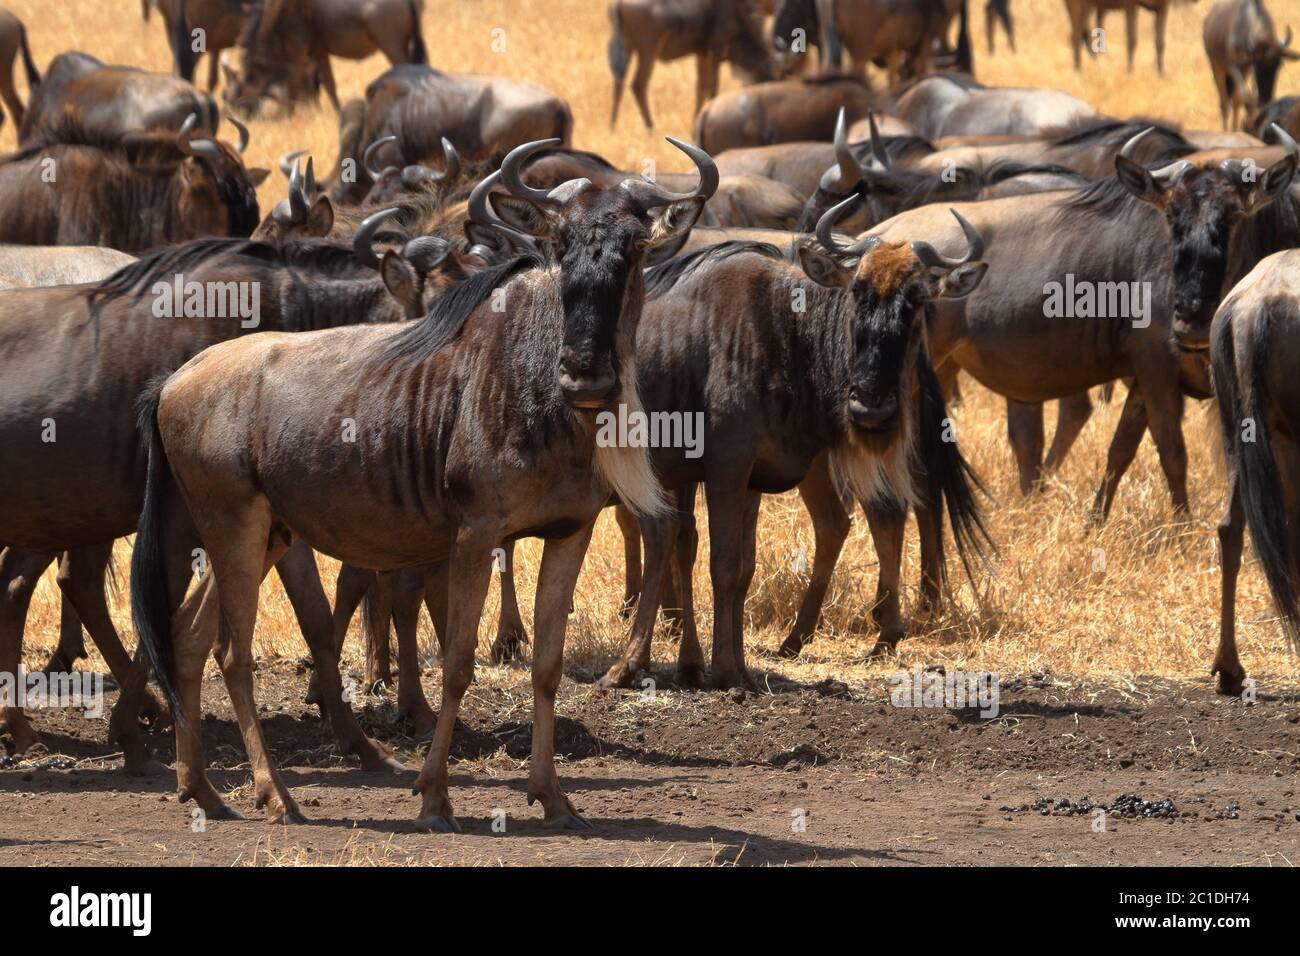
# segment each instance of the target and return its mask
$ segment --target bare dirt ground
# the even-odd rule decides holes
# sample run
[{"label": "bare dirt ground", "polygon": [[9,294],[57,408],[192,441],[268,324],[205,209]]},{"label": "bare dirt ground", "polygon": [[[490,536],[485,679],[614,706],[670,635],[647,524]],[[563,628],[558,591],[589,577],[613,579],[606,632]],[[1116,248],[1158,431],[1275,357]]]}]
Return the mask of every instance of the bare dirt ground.
[{"label": "bare dirt ground", "polygon": [[[888,682],[799,684],[767,671],[765,692],[755,697],[674,689],[665,670],[653,698],[640,692],[598,693],[588,673],[571,672],[561,689],[557,750],[568,792],[596,830],[589,834],[548,832],[525,800],[531,707],[527,671],[504,667],[470,692],[453,747],[452,788],[464,835],[418,834],[411,826],[418,805],[407,789],[413,777],[371,774],[338,757],[315,710],[301,704],[305,666],[290,659],[261,660],[258,692],[268,739],[311,823],[296,827],[268,826],[253,807],[243,749],[219,677],[206,688],[204,728],[214,781],[249,822],[197,824],[176,798],[172,773],[126,778],[102,745],[105,724],[68,711],[33,714],[44,743],[0,776],[0,864],[643,864],[1123,865],[1130,864],[1289,865],[1300,858],[1296,686],[1261,692],[1253,706],[1214,695],[1210,683],[1147,679],[1111,688],[1049,673],[1003,677],[999,717],[983,720],[975,710],[901,709],[890,705]],[[415,767],[425,744],[409,737],[390,697],[358,699],[366,727]],[[150,735],[158,759],[171,764],[171,735]],[[436,693],[437,668],[426,673],[426,690]],[[1101,832],[1093,806],[1108,807]]]}]

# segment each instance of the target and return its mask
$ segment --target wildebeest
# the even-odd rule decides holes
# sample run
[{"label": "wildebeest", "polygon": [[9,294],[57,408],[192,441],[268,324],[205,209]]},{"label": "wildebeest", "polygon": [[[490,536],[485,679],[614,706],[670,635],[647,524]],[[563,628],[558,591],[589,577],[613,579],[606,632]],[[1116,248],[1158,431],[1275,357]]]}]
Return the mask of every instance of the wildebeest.
[{"label": "wildebeest", "polygon": [[1227,469],[1228,486],[1225,513],[1218,529],[1221,560],[1220,640],[1211,672],[1217,674],[1219,692],[1236,695],[1243,690],[1245,672],[1239,660],[1235,631],[1235,596],[1242,556],[1244,528],[1248,528],[1287,641],[1300,650],[1300,603],[1296,583],[1300,575],[1300,554],[1294,533],[1300,518],[1296,495],[1300,484],[1300,460],[1296,424],[1300,419],[1300,352],[1300,252],[1291,249],[1264,258],[1225,298],[1208,329],[1196,328],[1196,334],[1207,334]]},{"label": "wildebeest", "polygon": [[1040,135],[1049,131],[1061,131],[1081,122],[1096,119],[1095,111],[1083,101],[1058,90],[986,87],[953,75],[939,74],[916,81],[900,94],[892,112],[909,122],[921,136],[934,140],[945,136],[968,135]]},{"label": "wildebeest", "polygon": [[[340,118],[339,160],[327,180],[332,200],[358,203],[374,184],[367,168],[404,167],[443,155],[442,139],[450,141],[465,162],[474,163],[504,154],[512,143],[555,137],[567,145],[573,130],[573,116],[566,102],[539,85],[491,76],[447,73],[412,63],[391,68],[367,86],[364,105],[344,111]],[[389,136],[396,138],[376,148],[368,162],[364,159],[367,149]]]},{"label": "wildebeest", "polygon": [[[646,311],[637,338],[638,381],[652,422],[698,411],[703,422],[702,455],[692,456],[682,442],[663,443],[652,454],[656,472],[677,499],[676,516],[642,516],[646,561],[637,613],[627,649],[602,680],[618,686],[647,665],[661,587],[674,559],[679,583],[688,581],[694,554],[694,486],[706,486],[714,605],[711,677],[715,686],[756,688],[743,659],[743,605],[754,568],[758,508],[762,494],[783,492],[802,484],[813,468],[825,476],[825,497],[835,498],[826,459],[858,498],[871,505],[884,585],[901,556],[902,521],[910,505],[924,505],[933,519],[926,530],[942,536],[941,508],[948,507],[961,553],[979,546],[980,522],[968,469],[954,443],[942,439],[945,406],[925,348],[925,315],[933,298],[966,296],[984,277],[980,237],[963,222],[971,243],[962,258],[940,257],[927,242],[884,243],[874,237],[844,248],[832,234],[833,223],[857,197],[829,212],[817,226],[817,244],[799,248],[801,268],[785,262],[775,248],[742,243],[709,247],[650,271]],[[698,684],[704,665],[686,589],[677,679]],[[892,645],[902,633],[891,628],[882,633],[882,644]]]},{"label": "wildebeest", "polygon": [[[8,110],[16,129],[21,129],[25,113],[23,105],[16,92],[13,73],[17,55],[21,53],[28,82],[29,92],[34,92],[41,81],[41,76],[31,56],[24,25],[17,17],[8,10],[0,9],[0,96]],[[4,114],[0,112],[0,125],[4,124]]]},{"label": "wildebeest", "polygon": [[1285,38],[1279,41],[1272,18],[1261,0],[1221,0],[1208,13],[1203,24],[1203,41],[1218,95],[1223,129],[1239,129],[1242,121],[1252,116],[1256,110],[1272,101],[1278,72],[1283,60],[1300,59],[1300,53],[1291,50],[1292,31],[1288,25]]},{"label": "wildebeest", "polygon": [[741,148],[762,146],[793,141],[830,140],[840,111],[845,112],[849,122],[864,118],[876,103],[876,97],[864,82],[854,77],[829,76],[812,79],[784,80],[758,84],[722,94],[708,101],[695,119],[695,137],[712,153]]},{"label": "wildebeest", "polygon": [[[644,251],[690,228],[717,178],[707,155],[682,143],[700,168],[700,185],[692,194],[671,194],[648,182],[631,180],[610,191],[577,179],[544,193],[521,183],[518,164],[540,144],[530,142],[505,157],[497,212],[533,233],[554,236],[556,264],[545,268],[528,255],[484,271],[443,298],[422,322],[408,328],[246,338],[243,347],[217,346],[191,361],[167,381],[147,411],[150,482],[133,559],[132,604],[136,629],[177,711],[178,782],[183,799],[195,798],[210,820],[230,812],[206,778],[201,751],[198,691],[204,662],[214,642],[248,750],[258,803],[286,823],[302,816],[273,767],[260,729],[254,701],[251,648],[260,581],[295,538],[361,567],[384,569],[425,565],[447,559],[449,608],[439,720],[416,790],[423,794],[419,826],[459,831],[448,794],[447,760],[460,702],[472,678],[478,622],[497,547],[518,536],[547,538],[538,585],[533,665],[534,717],[528,799],[542,801],[550,826],[588,827],[563,792],[554,769],[554,704],[571,597],[596,517],[614,493],[641,513],[661,509],[663,496],[643,447],[605,447],[596,441],[595,414],[618,404],[638,406],[633,343],[642,308]],[[209,572],[183,605],[189,553],[165,545],[180,498],[187,502],[209,560]],[[338,441],[343,416],[354,422],[359,443]],[[215,393],[242,400],[212,402]]]},{"label": "wildebeest", "polygon": [[[318,241],[272,245],[225,239],[204,239],[160,250],[95,284],[0,293],[0,361],[8,371],[0,380],[0,443],[5,449],[5,487],[0,516],[0,672],[17,673],[26,610],[41,573],[61,551],[60,586],[125,690],[109,725],[109,738],[123,743],[129,769],[138,769],[144,756],[135,726],[145,674],[132,670],[104,601],[104,575],[113,541],[134,531],[145,489],[145,459],[132,410],[146,385],[213,343],[259,330],[304,331],[355,322],[396,322],[407,314],[386,290],[381,276],[356,253],[368,250],[371,231],[363,229],[354,245]],[[293,548],[277,566],[316,662],[316,677],[328,691],[320,699],[340,746],[374,770],[389,763],[365,736],[341,696],[330,613],[310,550]],[[18,753],[35,740],[20,709],[0,713],[0,726]]]},{"label": "wildebeest", "polygon": [[[100,245],[134,253],[200,236],[248,236],[260,220],[255,190],[269,172],[261,168],[246,169],[239,151],[229,144],[194,134],[192,118],[178,134],[144,134],[129,136],[112,148],[59,144],[26,148],[0,161],[0,233],[10,242],[37,245]],[[246,130],[241,130],[240,147],[246,145]]]},{"label": "wildebeest", "polygon": [[611,126],[616,123],[630,60],[635,55],[638,64],[630,85],[647,129],[654,126],[648,100],[648,89],[656,61],[672,61],[694,54],[697,65],[696,113],[717,93],[719,66],[725,60],[753,81],[765,81],[774,78],[772,58],[764,36],[761,15],[752,0],[616,0],[608,8],[612,34],[608,47],[608,60],[613,79]]},{"label": "wildebeest", "polygon": [[0,289],[25,288],[39,286],[70,285],[98,281],[134,261],[135,257],[112,249],[90,246],[52,246],[0,245]]},{"label": "wildebeest", "polygon": [[[236,46],[242,34],[248,4],[246,0],[157,0],[157,7],[162,18],[177,75],[192,83],[198,58],[202,55],[208,55],[207,85],[209,92],[215,91],[220,73],[220,64],[223,51]],[[196,51],[196,31],[201,31],[202,46]]]},{"label": "wildebeest", "polygon": [[107,65],[87,53],[62,53],[51,61],[44,80],[32,98],[19,136],[22,148],[56,143],[83,144],[104,147],[115,145],[131,134],[148,132],[177,133],[188,117],[195,114],[200,128],[215,130],[220,120],[215,101],[183,79],[124,66]]},{"label": "wildebeest", "polygon": [[266,0],[252,9],[239,42],[241,59],[238,71],[223,62],[226,81],[223,97],[233,110],[252,115],[275,86],[283,89],[283,103],[290,111],[295,103],[313,94],[319,81],[336,110],[341,108],[329,57],[364,59],[379,50],[392,64],[428,62],[420,24],[422,0]]},{"label": "wildebeest", "polygon": [[1010,11],[1010,0],[986,0],[985,7],[985,20],[987,47],[991,56],[994,52],[996,24],[1000,22],[1006,34],[1010,49],[1014,53],[1016,49],[1015,43],[1014,20]]},{"label": "wildebeest", "polygon": [[1091,56],[1094,52],[1089,26],[1089,14],[1095,12],[1097,30],[1103,30],[1104,13],[1120,10],[1125,14],[1127,61],[1128,71],[1132,71],[1137,43],[1138,11],[1140,7],[1154,12],[1154,41],[1158,71],[1162,74],[1165,45],[1165,33],[1169,6],[1173,0],[1065,0],[1071,33],[1071,48],[1076,71],[1081,69],[1081,48],[1086,48]]}]

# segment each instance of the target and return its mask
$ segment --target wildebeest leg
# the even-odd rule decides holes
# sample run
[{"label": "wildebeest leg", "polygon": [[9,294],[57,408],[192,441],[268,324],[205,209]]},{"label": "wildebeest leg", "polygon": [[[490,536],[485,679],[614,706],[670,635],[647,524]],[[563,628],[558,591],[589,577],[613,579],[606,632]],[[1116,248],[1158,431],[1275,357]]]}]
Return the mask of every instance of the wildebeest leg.
[{"label": "wildebeest leg", "polygon": [[422,794],[422,804],[416,828],[460,832],[449,797],[447,761],[460,703],[472,679],[478,627],[493,567],[492,550],[500,545],[503,530],[497,525],[485,523],[459,529],[450,559],[448,574],[448,629],[445,637],[441,700],[438,719],[426,759],[413,788],[414,793]]},{"label": "wildebeest leg", "polygon": [[438,645],[440,658],[444,655],[448,621],[448,590],[449,562],[441,561],[426,569],[424,598],[426,609],[430,616]]},{"label": "wildebeest leg", "polygon": [[[367,592],[373,587],[376,572],[346,564],[341,564],[335,583],[335,603],[332,613],[333,641],[336,657],[341,658],[347,632],[354,614]],[[309,704],[319,703],[320,697],[317,678],[313,670],[305,700]]]},{"label": "wildebeest leg", "polygon": [[[288,552],[287,535],[271,534],[273,527],[269,506],[264,500],[243,508],[220,509],[224,519],[205,521],[203,537],[212,566],[218,609],[218,634],[215,652],[239,726],[253,776],[257,809],[267,808],[270,822],[297,823],[306,821],[273,763],[258,719],[254,685],[252,644],[260,587],[268,571]],[[329,630],[325,630],[326,640],[308,641],[325,652],[316,662],[319,671],[333,659]],[[329,682],[330,674],[321,673],[321,688],[327,708],[338,695]],[[321,614],[328,621],[328,607],[322,607]],[[335,733],[344,725],[340,720]],[[337,683],[337,664],[333,675]]]},{"label": "wildebeest leg", "polygon": [[732,621],[733,658],[737,665],[742,679],[750,690],[757,691],[757,685],[746,666],[744,648],[744,604],[756,569],[756,535],[762,495],[753,491],[747,498],[744,520],[744,530],[740,555],[740,572],[734,591]]},{"label": "wildebeest leg", "polygon": [[1133,70],[1138,37],[1138,8],[1136,2],[1125,9],[1127,69],[1130,73]]},{"label": "wildebeest leg", "polygon": [[365,672],[364,677],[367,693],[381,686],[391,686],[393,682],[391,667],[390,644],[393,607],[394,572],[379,572],[374,575],[374,584],[362,602],[363,641],[365,652]]},{"label": "wildebeest leg", "polygon": [[1212,73],[1218,97],[1221,120],[1221,128],[1226,132],[1229,128],[1229,92],[1227,86],[1227,72],[1215,69]]},{"label": "wildebeest leg", "polygon": [[702,648],[699,642],[694,611],[693,594],[693,573],[698,547],[698,535],[694,513],[697,485],[693,483],[680,488],[677,496],[676,529],[672,578],[680,609],[679,623],[681,630],[677,668],[677,681],[683,687],[699,687],[703,683],[705,666]]},{"label": "wildebeest leg", "polygon": [[496,664],[518,659],[522,646],[528,644],[528,636],[520,614],[513,570],[515,547],[514,541],[503,544],[504,565],[498,576],[501,596],[501,604],[497,634],[491,649],[491,660]]},{"label": "wildebeest leg", "polygon": [[789,658],[797,657],[803,648],[811,641],[819,620],[826,593],[845,540],[851,527],[851,522],[831,475],[828,456],[822,454],[797,488],[813,524],[815,548],[813,566],[807,589],[791,631],[780,647],[781,656]]},{"label": "wildebeest leg", "polygon": [[1218,528],[1221,569],[1221,603],[1219,643],[1211,670],[1212,676],[1217,676],[1218,693],[1235,696],[1240,695],[1246,674],[1239,659],[1235,635],[1235,598],[1243,548],[1244,526],[1244,513],[1237,481],[1235,464],[1229,461],[1228,492],[1224,514]]},{"label": "wildebeest leg", "polygon": [[398,655],[398,672],[397,695],[399,713],[413,722],[416,736],[421,736],[432,731],[436,722],[435,716],[424,695],[421,687],[418,639],[418,615],[425,589],[425,574],[418,569],[404,569],[393,574],[392,615],[397,637]]},{"label": "wildebeest leg", "polygon": [[[331,612],[322,586],[313,550],[300,538],[284,548],[276,563],[276,569],[311,653],[321,693],[320,709],[328,721],[341,752],[355,754],[365,770],[403,769],[384,747],[366,736],[350,706],[343,698],[338,659],[334,647]],[[243,680],[244,658],[235,655],[232,661],[238,679]],[[251,695],[251,669],[248,674]],[[247,584],[244,578],[238,578],[241,584]],[[234,623],[243,625],[242,618]]]},{"label": "wildebeest leg", "polygon": [[1036,489],[1042,476],[1042,460],[1044,441],[1043,408],[1041,404],[1030,404],[1007,399],[1007,417],[1008,439],[1017,462],[1021,495],[1029,495]]},{"label": "wildebeest leg", "polygon": [[640,526],[645,545],[645,565],[642,586],[630,635],[624,653],[597,683],[604,688],[628,686],[634,674],[649,668],[652,642],[657,615],[661,604],[663,588],[671,559],[671,548],[675,521],[670,517],[643,518]]},{"label": "wildebeest leg", "polygon": [[1148,424],[1169,489],[1175,514],[1184,517],[1190,509],[1186,485],[1187,473],[1187,455],[1182,429],[1184,399],[1175,378],[1166,383],[1149,379],[1143,385],[1144,399],[1148,414]]},{"label": "wildebeest leg", "polygon": [[872,618],[881,630],[869,657],[880,657],[892,652],[904,633],[900,607],[901,563],[907,512],[907,507],[898,503],[878,500],[863,505],[878,561],[878,583],[875,603],[871,611]]},{"label": "wildebeest leg", "polygon": [[1166,27],[1168,15],[1168,4],[1164,4],[1157,7],[1155,13],[1154,34],[1158,73],[1163,74],[1163,64],[1164,60]]},{"label": "wildebeest leg", "polygon": [[1043,474],[1052,474],[1060,467],[1093,412],[1092,400],[1088,392],[1084,391],[1058,400],[1058,417],[1051,444],[1043,466]]},{"label": "wildebeest leg", "polygon": [[1133,460],[1147,426],[1147,413],[1140,387],[1135,383],[1129,390],[1128,395],[1108,451],[1106,470],[1095,498],[1089,525],[1093,526],[1103,524],[1108,517],[1119,482]]},{"label": "wildebeest leg", "polygon": [[534,718],[527,794],[529,806],[539,799],[544,807],[544,825],[551,828],[591,829],[591,825],[580,816],[560,786],[554,764],[555,715],[554,711],[556,692],[562,675],[563,651],[568,616],[577,579],[595,524],[594,520],[569,538],[547,541],[544,548],[535,597],[535,643],[532,670],[534,701]]},{"label": "wildebeest leg", "polygon": [[620,503],[614,507],[615,517],[623,537],[625,562],[625,587],[623,603],[619,613],[625,619],[630,616],[635,605],[642,586],[641,543],[639,523],[631,511]]},{"label": "wildebeest leg", "polygon": [[207,52],[208,58],[208,76],[207,87],[209,93],[215,93],[219,79],[220,71],[220,58],[222,53],[222,49],[212,49]]},{"label": "wildebeest leg", "polygon": [[[1230,67],[1228,74],[1232,81],[1233,88],[1231,100],[1232,106],[1232,122],[1231,129],[1236,130],[1241,129],[1242,111],[1250,96],[1250,88],[1247,84],[1246,78],[1236,65]],[[1245,113],[1245,117],[1249,117],[1250,113],[1248,109]]]},{"label": "wildebeest leg", "polygon": [[711,51],[706,51],[696,56],[697,74],[697,96],[695,114],[698,115],[705,102],[714,97],[717,91],[720,63]]},{"label": "wildebeest leg", "polygon": [[41,670],[48,673],[64,673],[73,671],[76,661],[87,656],[83,635],[82,623],[70,601],[63,597],[61,601],[60,618],[60,631],[58,644]]},{"label": "wildebeest leg", "polygon": [[710,559],[714,609],[712,660],[712,683],[719,688],[743,687],[756,690],[756,683],[744,668],[743,657],[737,657],[737,629],[743,627],[743,614],[738,621],[737,608],[743,608],[744,594],[738,594],[746,563],[745,545],[749,538],[747,522],[751,514],[756,518],[758,493],[748,490],[748,471],[740,476],[728,476],[731,480],[714,480],[706,484],[706,501],[709,515]]},{"label": "wildebeest leg", "polygon": [[636,100],[644,122],[648,129],[653,129],[653,121],[648,101],[648,91],[650,80],[654,70],[655,62],[653,53],[648,51],[637,52],[637,67],[631,82],[631,89]]},{"label": "wildebeest leg", "polygon": [[[0,95],[13,120],[16,134],[21,129],[25,116],[25,109],[14,87],[12,74],[13,60],[8,70],[0,70]],[[4,118],[0,116],[0,124]]]},{"label": "wildebeest leg", "polygon": [[319,79],[327,94],[336,112],[341,110],[334,77],[330,60],[328,53],[322,53],[317,56],[316,61]]},{"label": "wildebeest leg", "polygon": [[[40,576],[57,556],[55,552],[32,553],[9,547],[0,550],[0,674],[11,675],[16,689],[20,671],[23,632],[30,600]],[[0,700],[0,740],[11,755],[21,755],[38,739],[19,707],[5,707]]]},{"label": "wildebeest leg", "polygon": [[143,656],[134,662],[123,646],[115,628],[105,598],[106,573],[113,545],[111,540],[100,545],[66,551],[61,560],[57,580],[65,600],[69,602],[85,625],[111,672],[120,685],[121,692],[110,719],[108,741],[119,743],[123,749],[125,769],[129,773],[143,772],[147,753],[139,732],[138,721],[141,713],[153,721],[163,710],[147,687],[148,667]]}]

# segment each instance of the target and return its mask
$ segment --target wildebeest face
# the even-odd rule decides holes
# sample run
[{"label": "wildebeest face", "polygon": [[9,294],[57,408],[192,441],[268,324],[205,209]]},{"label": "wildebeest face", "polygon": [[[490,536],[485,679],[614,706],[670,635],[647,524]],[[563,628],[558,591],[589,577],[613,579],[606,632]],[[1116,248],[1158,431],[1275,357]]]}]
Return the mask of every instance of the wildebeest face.
[{"label": "wildebeest face", "polygon": [[[559,142],[547,139],[517,147],[504,160],[498,177],[510,192],[491,196],[493,208],[508,229],[551,240],[551,256],[559,268],[559,288],[563,314],[562,338],[558,358],[557,383],[565,402],[574,409],[597,410],[617,402],[633,371],[634,344],[643,298],[642,270],[648,250],[680,240],[693,226],[719,181],[716,165],[701,149],[669,138],[671,142],[690,156],[699,170],[700,184],[692,193],[674,194],[647,180],[626,180],[610,188],[596,188],[588,178],[572,179],[549,190],[535,189],[521,180],[522,165],[533,152]],[[471,219],[481,219],[495,174],[479,185],[469,201]]]},{"label": "wildebeest face", "polygon": [[[988,267],[983,261],[943,259],[925,242],[889,244],[872,237],[836,253],[861,256],[854,267],[847,267],[824,248],[805,245],[798,250],[804,271],[819,284],[846,289],[854,300],[850,331],[852,354],[845,397],[847,418],[857,439],[869,445],[888,446],[902,433],[908,401],[917,385],[916,373],[924,343],[924,316],[930,302],[941,297],[963,298],[978,286]],[[831,211],[819,226],[819,233],[829,236],[830,220],[845,204]],[[972,257],[981,253],[976,241],[972,243]]]},{"label": "wildebeest face", "polygon": [[249,237],[259,225],[260,217],[256,189],[270,173],[264,168],[245,168],[239,154],[227,143],[215,143],[216,149],[189,156],[181,164],[179,171],[178,213],[195,235],[222,235],[234,237]]},{"label": "wildebeest face", "polygon": [[1290,154],[1265,169],[1247,161],[1229,160],[1211,168],[1199,168],[1183,161],[1159,170],[1149,170],[1121,155],[1116,158],[1119,179],[1132,194],[1162,210],[1169,228],[1174,252],[1175,306],[1171,333],[1178,348],[1192,352],[1208,349],[1210,325],[1225,288],[1233,239],[1238,223],[1255,214],[1288,190],[1296,169],[1296,158]]}]

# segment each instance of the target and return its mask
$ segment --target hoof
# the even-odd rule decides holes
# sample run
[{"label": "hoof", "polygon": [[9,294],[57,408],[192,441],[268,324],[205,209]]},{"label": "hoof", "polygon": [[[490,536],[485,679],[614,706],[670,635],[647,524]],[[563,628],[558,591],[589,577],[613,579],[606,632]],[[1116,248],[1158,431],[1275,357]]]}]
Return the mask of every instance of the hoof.
[{"label": "hoof", "polygon": [[206,818],[211,821],[245,821],[246,817],[238,811],[226,804],[222,803],[213,810],[205,813]]},{"label": "hoof", "polygon": [[297,809],[289,811],[269,820],[270,823],[285,825],[303,825],[309,823],[308,818]]},{"label": "hoof", "polygon": [[700,664],[678,665],[677,676],[677,682],[679,686],[698,689],[704,685],[704,667]]},{"label": "hoof", "polygon": [[170,772],[170,768],[155,759],[148,758],[138,762],[133,761],[128,763],[124,766],[124,771],[128,776],[139,777],[150,777],[163,775]]},{"label": "hoof", "polygon": [[866,657],[867,661],[881,660],[894,655],[896,652],[896,641],[890,641],[882,638],[876,642]]},{"label": "hoof", "polygon": [[430,816],[417,818],[414,824],[415,828],[418,832],[433,832],[463,834],[464,831],[454,815],[444,817],[434,815]]},{"label": "hoof", "polygon": [[1216,675],[1216,690],[1218,694],[1233,697],[1241,696],[1244,686],[1244,682],[1246,675],[1244,671],[1231,672],[1217,667],[1212,670],[1212,675]]},{"label": "hoof", "polygon": [[803,648],[805,645],[805,641],[792,635],[783,642],[778,651],[778,655],[782,658],[789,659],[795,659],[799,657]]},{"label": "hoof", "polygon": [[620,665],[614,665],[605,675],[598,679],[596,683],[597,687],[603,690],[608,690],[631,687],[631,672]]},{"label": "hoof", "polygon": [[565,814],[552,818],[543,821],[543,827],[550,829],[566,829],[580,831],[594,831],[595,827],[588,821],[580,815],[574,814]]}]

